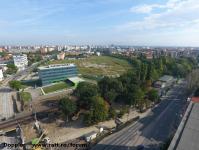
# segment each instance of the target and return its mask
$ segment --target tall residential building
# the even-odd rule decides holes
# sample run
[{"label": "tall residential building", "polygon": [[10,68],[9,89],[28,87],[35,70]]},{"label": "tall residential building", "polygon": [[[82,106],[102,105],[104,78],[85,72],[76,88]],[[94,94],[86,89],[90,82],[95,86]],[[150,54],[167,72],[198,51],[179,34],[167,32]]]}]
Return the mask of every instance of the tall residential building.
[{"label": "tall residential building", "polygon": [[78,75],[78,71],[76,65],[74,64],[58,64],[54,65],[44,66],[38,68],[39,77],[42,82],[42,85],[47,85],[55,82],[62,81],[63,81],[70,77],[74,77]]},{"label": "tall residential building", "polygon": [[65,56],[65,52],[62,52],[58,54],[57,57],[58,60],[64,60]]},{"label": "tall residential building", "polygon": [[23,54],[19,55],[14,55],[13,58],[15,66],[20,70],[24,70],[26,66],[27,67],[28,66],[28,62],[27,55],[26,54]]},{"label": "tall residential building", "polygon": [[40,50],[41,54],[45,54],[49,51],[48,50],[45,46],[44,48],[40,48]]}]

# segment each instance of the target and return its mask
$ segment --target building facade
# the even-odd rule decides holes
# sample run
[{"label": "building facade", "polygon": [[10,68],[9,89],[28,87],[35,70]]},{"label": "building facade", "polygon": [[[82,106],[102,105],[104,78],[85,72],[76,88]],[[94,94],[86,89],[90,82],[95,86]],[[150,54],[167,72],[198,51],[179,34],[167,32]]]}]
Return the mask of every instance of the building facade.
[{"label": "building facade", "polygon": [[42,83],[42,85],[47,85],[55,82],[62,81],[63,81],[70,77],[74,77],[78,75],[78,71],[76,65],[74,64],[58,64],[54,65],[44,66],[38,68],[39,77]]},{"label": "building facade", "polygon": [[45,46],[44,48],[40,48],[40,50],[41,54],[45,54],[49,51],[48,50]]},{"label": "building facade", "polygon": [[15,55],[13,56],[14,64],[19,70],[24,70],[26,66],[27,67],[28,66],[28,62],[27,55],[26,54],[23,54],[19,55]]},{"label": "building facade", "polygon": [[3,74],[3,70],[1,68],[0,71],[0,80],[1,82],[4,78]]},{"label": "building facade", "polygon": [[57,59],[60,60],[64,60],[65,58],[65,53],[63,51],[61,54],[60,52],[57,56]]}]

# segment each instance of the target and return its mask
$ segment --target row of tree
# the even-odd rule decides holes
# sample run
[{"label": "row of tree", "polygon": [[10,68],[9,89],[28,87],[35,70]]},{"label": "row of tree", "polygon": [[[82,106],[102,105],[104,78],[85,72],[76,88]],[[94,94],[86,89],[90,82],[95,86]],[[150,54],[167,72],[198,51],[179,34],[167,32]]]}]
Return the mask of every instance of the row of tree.
[{"label": "row of tree", "polygon": [[112,55],[112,57],[116,57],[118,58],[125,59],[130,63],[133,65],[133,71],[136,72],[138,79],[143,81],[144,80],[155,80],[164,74],[171,75],[177,77],[186,77],[189,72],[190,74],[190,71],[197,67],[198,62],[197,59],[184,57],[177,58],[173,58],[168,56],[163,56],[158,58],[154,58],[151,60],[146,59],[144,56],[141,56],[136,58],[132,58],[119,55]]}]

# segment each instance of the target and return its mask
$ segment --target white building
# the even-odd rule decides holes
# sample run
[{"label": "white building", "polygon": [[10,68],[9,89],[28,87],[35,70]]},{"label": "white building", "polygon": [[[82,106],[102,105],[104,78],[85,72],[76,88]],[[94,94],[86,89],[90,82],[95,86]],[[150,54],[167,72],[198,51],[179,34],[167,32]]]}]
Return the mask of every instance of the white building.
[{"label": "white building", "polygon": [[96,52],[97,57],[98,56],[101,56],[101,53],[100,52]]},{"label": "white building", "polygon": [[4,70],[0,69],[0,81],[2,81],[4,77],[3,75],[3,71]]},{"label": "white building", "polygon": [[20,70],[24,70],[27,65],[28,67],[28,62],[27,55],[25,54],[21,54],[23,55],[14,55],[13,58],[15,66]]},{"label": "white building", "polygon": [[51,52],[55,50],[55,48],[53,47],[49,47],[47,48],[49,53],[50,52]]}]

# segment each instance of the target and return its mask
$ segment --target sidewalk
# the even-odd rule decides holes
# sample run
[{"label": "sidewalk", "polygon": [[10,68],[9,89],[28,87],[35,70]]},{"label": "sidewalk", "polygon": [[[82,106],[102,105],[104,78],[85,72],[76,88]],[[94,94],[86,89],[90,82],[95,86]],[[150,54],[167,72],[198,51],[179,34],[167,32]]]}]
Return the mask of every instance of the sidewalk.
[{"label": "sidewalk", "polygon": [[[96,125],[88,127],[81,127],[80,122],[78,126],[77,121],[75,125],[71,125],[71,127],[56,127],[58,126],[54,123],[48,124],[42,124],[48,131],[48,136],[51,140],[52,143],[56,143],[56,142],[60,143],[65,142],[69,140],[72,140],[82,136],[92,131],[96,131],[99,132],[99,129],[96,127],[102,126],[108,128],[112,128],[116,126],[115,122],[114,120],[111,120],[107,121],[99,123]],[[143,113],[142,114],[135,111],[131,111],[128,117],[128,114],[125,114],[121,120],[124,123],[128,120],[132,119],[138,116],[140,116],[140,118],[142,118],[146,116],[151,112],[150,109]]]}]

